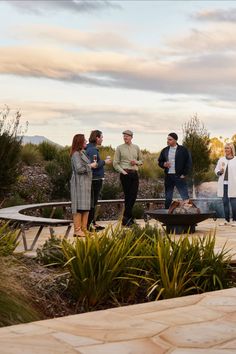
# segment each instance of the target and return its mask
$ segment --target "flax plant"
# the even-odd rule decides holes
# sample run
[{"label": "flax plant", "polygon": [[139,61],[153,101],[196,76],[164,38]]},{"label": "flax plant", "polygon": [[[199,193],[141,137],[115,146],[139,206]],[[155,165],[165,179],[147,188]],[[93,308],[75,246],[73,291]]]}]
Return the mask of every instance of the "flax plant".
[{"label": "flax plant", "polygon": [[62,250],[67,260],[66,264],[72,276],[77,295],[78,302],[83,304],[86,308],[94,307],[112,300],[114,302],[119,303],[119,299],[129,298],[133,298],[139,283],[135,276],[143,271],[139,267],[140,261],[131,256],[139,255],[145,242],[142,235],[137,239],[132,229],[124,230],[118,225],[115,229],[109,227],[99,236],[95,233],[83,239],[77,239],[74,243],[64,240],[62,244]]},{"label": "flax plant", "polygon": [[0,224],[0,256],[7,256],[12,255],[17,246],[19,242],[17,240],[17,230],[11,230],[8,223],[7,222],[5,223]]}]

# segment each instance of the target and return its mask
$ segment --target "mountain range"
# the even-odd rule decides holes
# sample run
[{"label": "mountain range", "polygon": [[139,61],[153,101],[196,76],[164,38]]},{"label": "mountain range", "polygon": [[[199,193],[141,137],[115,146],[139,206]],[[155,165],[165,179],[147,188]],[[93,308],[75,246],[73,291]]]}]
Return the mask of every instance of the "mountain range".
[{"label": "mountain range", "polygon": [[29,143],[37,145],[43,142],[46,142],[57,145],[60,145],[52,141],[44,136],[34,135],[36,136],[24,136],[22,142],[23,146],[24,145]]}]

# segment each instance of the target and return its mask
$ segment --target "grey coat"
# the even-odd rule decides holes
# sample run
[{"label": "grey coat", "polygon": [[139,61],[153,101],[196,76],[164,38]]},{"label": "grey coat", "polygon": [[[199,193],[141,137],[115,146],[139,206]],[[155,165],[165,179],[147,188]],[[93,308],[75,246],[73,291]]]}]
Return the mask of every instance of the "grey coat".
[{"label": "grey coat", "polygon": [[72,175],[70,183],[71,191],[71,204],[72,214],[76,213],[78,209],[79,210],[90,210],[91,206],[91,193],[92,173],[90,165],[91,162],[84,152],[79,152],[75,151],[71,157],[72,171]]}]

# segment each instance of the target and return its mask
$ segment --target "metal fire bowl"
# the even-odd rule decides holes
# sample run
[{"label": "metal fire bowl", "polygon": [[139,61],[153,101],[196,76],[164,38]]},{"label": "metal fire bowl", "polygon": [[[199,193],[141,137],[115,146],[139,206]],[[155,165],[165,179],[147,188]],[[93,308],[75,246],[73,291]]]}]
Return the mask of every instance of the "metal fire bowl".
[{"label": "metal fire bowl", "polygon": [[145,211],[144,216],[145,220],[149,219],[147,218],[152,218],[157,220],[163,223],[164,225],[169,226],[174,225],[187,226],[191,226],[196,225],[196,224],[209,218],[213,218],[216,219],[216,213],[214,212],[204,212],[197,214],[168,214],[168,210],[166,209],[155,209],[157,210],[153,210]]}]

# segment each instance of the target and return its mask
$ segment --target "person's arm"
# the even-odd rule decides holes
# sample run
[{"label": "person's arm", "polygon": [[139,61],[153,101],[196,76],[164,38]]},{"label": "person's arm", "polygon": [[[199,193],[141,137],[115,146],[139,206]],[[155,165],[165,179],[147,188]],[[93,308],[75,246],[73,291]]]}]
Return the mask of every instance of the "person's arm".
[{"label": "person's arm", "polygon": [[96,166],[95,170],[105,165],[105,161],[101,159],[100,158],[98,151],[96,147],[97,146],[90,146],[86,149],[86,153],[89,158],[92,164],[94,161],[94,155],[98,156],[97,157],[97,168]]},{"label": "person's arm", "polygon": [[139,147],[138,148],[138,154],[137,158],[136,165],[139,166],[143,165],[143,161],[141,160],[143,160],[143,156],[141,151]]},{"label": "person's arm", "polygon": [[224,171],[223,172],[221,167],[222,161],[222,159],[219,159],[215,168],[215,173],[218,177],[219,176],[223,175]]},{"label": "person's arm", "polygon": [[72,157],[72,161],[74,170],[77,174],[87,174],[90,170],[91,172],[91,168],[90,164],[86,164],[81,158],[80,154],[78,153],[74,153]]},{"label": "person's arm", "polygon": [[166,167],[164,165],[166,161],[166,159],[164,155],[164,150],[162,150],[158,159],[158,164],[161,168],[165,169]]},{"label": "person's arm", "polygon": [[127,174],[127,172],[123,170],[124,169],[120,166],[121,156],[120,148],[118,146],[115,152],[113,163],[113,166],[116,171],[123,174]]}]

